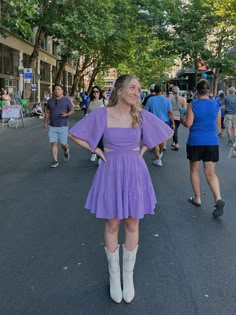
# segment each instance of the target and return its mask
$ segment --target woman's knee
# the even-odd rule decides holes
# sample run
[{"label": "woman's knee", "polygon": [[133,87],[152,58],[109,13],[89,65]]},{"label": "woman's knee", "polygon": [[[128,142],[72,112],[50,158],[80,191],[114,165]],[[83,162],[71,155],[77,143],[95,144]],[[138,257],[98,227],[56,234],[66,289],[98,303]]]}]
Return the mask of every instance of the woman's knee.
[{"label": "woman's knee", "polygon": [[139,220],[135,219],[126,219],[125,221],[124,219],[125,230],[129,232],[130,233],[136,233],[138,231],[139,227]]},{"label": "woman's knee", "polygon": [[205,175],[207,178],[211,178],[215,176],[216,175],[215,172],[215,165],[213,163],[209,164],[208,163],[204,163],[204,171]]},{"label": "woman's knee", "polygon": [[115,219],[111,219],[113,220],[106,220],[105,225],[107,232],[112,233],[117,233],[119,229],[119,226],[120,222],[117,218],[117,220]]}]

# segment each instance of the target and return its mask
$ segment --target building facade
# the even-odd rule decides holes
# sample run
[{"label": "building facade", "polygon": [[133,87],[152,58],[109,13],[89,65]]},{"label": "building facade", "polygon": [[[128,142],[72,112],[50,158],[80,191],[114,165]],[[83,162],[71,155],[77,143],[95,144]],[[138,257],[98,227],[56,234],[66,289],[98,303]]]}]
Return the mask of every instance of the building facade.
[{"label": "building facade", "polygon": [[[24,69],[27,65],[27,62],[33,50],[34,45],[30,41],[24,40],[16,35],[4,30],[4,36],[0,34],[0,87],[6,88],[13,99],[17,94],[24,98],[24,87],[25,83],[24,76]],[[45,95],[52,93],[54,79],[59,65],[60,59],[57,52],[57,47],[51,38],[46,37],[42,44],[37,62],[37,67],[35,72],[32,77],[32,91],[30,99],[30,102],[40,102],[44,100]],[[76,69],[71,65],[67,64],[65,68],[61,82],[64,88],[65,93],[69,93],[73,83],[73,77]]]}]

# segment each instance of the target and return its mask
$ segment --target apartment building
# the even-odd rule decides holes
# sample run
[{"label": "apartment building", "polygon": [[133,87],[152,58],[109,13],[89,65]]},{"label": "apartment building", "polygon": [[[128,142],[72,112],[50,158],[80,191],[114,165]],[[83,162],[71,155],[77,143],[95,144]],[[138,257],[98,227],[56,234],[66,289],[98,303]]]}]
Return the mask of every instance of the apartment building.
[{"label": "apartment building", "polygon": [[[31,41],[24,40],[15,34],[13,34],[3,28],[1,34],[4,30],[4,36],[0,34],[0,87],[5,87],[13,98],[18,94],[23,95],[24,93],[24,69],[33,50],[34,44],[34,39]],[[32,78],[33,87],[30,99],[31,102],[38,102],[42,101],[45,95],[52,92],[53,82],[60,62],[60,58],[58,54],[58,48],[52,38],[46,37],[42,44],[37,62],[37,69]],[[72,63],[71,65],[67,64],[64,71],[61,83],[64,87],[65,92],[69,93],[73,83],[73,77],[75,70]]]}]

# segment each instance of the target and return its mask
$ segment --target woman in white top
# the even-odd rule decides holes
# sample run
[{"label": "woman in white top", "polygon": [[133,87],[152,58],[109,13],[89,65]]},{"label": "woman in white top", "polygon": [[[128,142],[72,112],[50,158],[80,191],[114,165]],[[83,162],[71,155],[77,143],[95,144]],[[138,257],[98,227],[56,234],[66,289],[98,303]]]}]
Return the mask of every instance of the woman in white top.
[{"label": "woman in white top", "polygon": [[179,95],[179,88],[178,86],[174,86],[172,89],[172,95],[170,100],[172,105],[172,109],[174,114],[175,122],[175,128],[173,137],[172,148],[173,150],[177,151],[179,150],[178,137],[178,128],[180,124],[180,110],[187,107],[186,100],[185,98]]},{"label": "woman in white top", "polygon": [[97,86],[94,86],[91,91],[89,95],[90,101],[88,107],[88,113],[92,112],[93,111],[98,108],[106,106],[105,105],[105,101],[103,97],[101,89]]}]

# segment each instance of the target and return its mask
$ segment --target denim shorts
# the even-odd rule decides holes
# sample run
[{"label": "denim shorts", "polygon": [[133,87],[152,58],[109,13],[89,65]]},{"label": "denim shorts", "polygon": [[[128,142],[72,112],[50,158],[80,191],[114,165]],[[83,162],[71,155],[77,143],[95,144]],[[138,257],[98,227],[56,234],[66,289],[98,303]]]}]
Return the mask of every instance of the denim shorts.
[{"label": "denim shorts", "polygon": [[49,133],[48,131],[49,141],[51,143],[58,143],[58,142],[62,144],[67,144],[68,138],[68,126],[59,127],[55,127],[49,126]]}]

